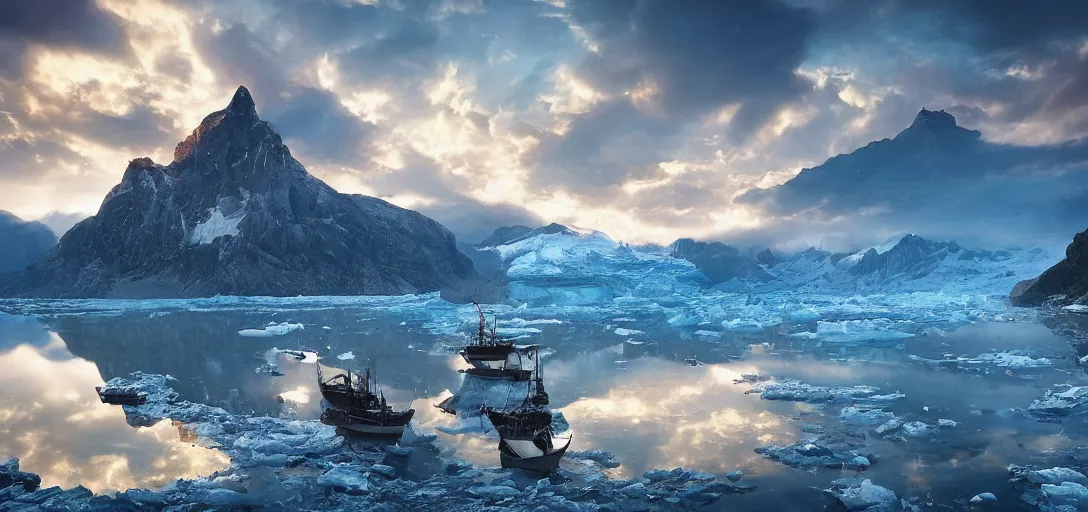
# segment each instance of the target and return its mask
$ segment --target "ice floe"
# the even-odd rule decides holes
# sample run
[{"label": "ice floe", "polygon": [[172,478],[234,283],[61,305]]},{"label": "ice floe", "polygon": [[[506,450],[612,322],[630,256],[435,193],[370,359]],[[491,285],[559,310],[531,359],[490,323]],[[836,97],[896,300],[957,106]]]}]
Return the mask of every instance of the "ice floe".
[{"label": "ice floe", "polygon": [[239,335],[246,337],[269,338],[275,336],[281,336],[297,330],[304,329],[304,325],[300,323],[283,322],[278,324],[274,322],[271,322],[262,328],[249,328],[238,331]]}]

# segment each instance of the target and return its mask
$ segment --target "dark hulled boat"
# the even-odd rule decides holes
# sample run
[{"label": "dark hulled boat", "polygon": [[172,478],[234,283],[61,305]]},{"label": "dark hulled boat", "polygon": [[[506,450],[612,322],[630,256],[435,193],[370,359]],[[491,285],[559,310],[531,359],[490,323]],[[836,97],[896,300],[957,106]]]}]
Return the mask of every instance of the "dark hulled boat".
[{"label": "dark hulled boat", "polygon": [[570,437],[557,437],[553,431],[552,423],[553,419],[552,412],[546,407],[549,403],[549,397],[544,389],[539,356],[539,347],[531,347],[534,351],[534,392],[526,396],[520,407],[510,410],[502,410],[485,406],[484,411],[499,435],[500,464],[504,468],[514,468],[551,474],[557,468],[571,441]]},{"label": "dark hulled boat", "polygon": [[478,303],[474,303],[478,313],[479,323],[476,339],[460,351],[460,355],[471,367],[460,372],[483,379],[494,380],[528,381],[531,377],[532,371],[524,368],[521,364],[521,355],[517,346],[511,341],[501,339],[496,332],[496,328],[494,323],[489,327]]},{"label": "dark hulled boat", "polygon": [[325,424],[369,435],[400,436],[413,417],[416,410],[410,409],[402,411],[395,411],[385,403],[382,397],[382,407],[375,409],[342,409],[333,407],[327,408],[321,413],[320,421]]},{"label": "dark hulled boat", "polygon": [[377,387],[368,369],[363,380],[349,371],[335,375],[327,380],[323,378],[319,363],[317,369],[320,391],[324,399],[332,406],[324,409],[320,418],[325,424],[365,434],[399,436],[414,416],[415,409],[396,411],[389,406],[381,392],[373,392]]}]

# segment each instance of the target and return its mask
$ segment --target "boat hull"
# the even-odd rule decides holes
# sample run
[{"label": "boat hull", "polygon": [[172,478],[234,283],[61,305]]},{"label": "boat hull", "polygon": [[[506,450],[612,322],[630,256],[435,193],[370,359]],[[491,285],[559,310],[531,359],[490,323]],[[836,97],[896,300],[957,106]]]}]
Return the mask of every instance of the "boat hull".
[{"label": "boat hull", "polygon": [[548,474],[552,473],[557,469],[562,458],[570,445],[570,439],[566,439],[563,446],[556,448],[552,451],[543,455],[534,457],[521,457],[508,453],[504,450],[500,449],[500,464],[502,468],[511,469],[517,469]]},{"label": "boat hull", "polygon": [[415,409],[410,409],[397,413],[391,412],[387,413],[375,414],[371,411],[365,411],[352,413],[338,409],[325,409],[320,418],[321,422],[328,425],[363,434],[379,436],[400,436],[414,415]]},{"label": "boat hull", "polygon": [[481,379],[490,380],[504,380],[520,382],[530,380],[532,375],[532,370],[514,369],[471,368],[464,370],[464,373]]},{"label": "boat hull", "polygon": [[368,435],[381,436],[401,436],[407,425],[393,425],[387,426],[352,423],[344,426],[338,427],[354,432]]}]

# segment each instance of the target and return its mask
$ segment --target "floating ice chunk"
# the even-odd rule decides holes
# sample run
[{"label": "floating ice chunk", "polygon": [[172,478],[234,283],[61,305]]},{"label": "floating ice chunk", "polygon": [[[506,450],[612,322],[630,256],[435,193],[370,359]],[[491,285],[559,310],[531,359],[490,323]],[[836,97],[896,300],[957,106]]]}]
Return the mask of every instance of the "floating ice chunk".
[{"label": "floating ice chunk", "polygon": [[999,352],[982,354],[965,362],[971,364],[990,364],[998,367],[1011,368],[1035,368],[1051,366],[1051,361],[1047,358],[1033,358],[1029,356],[1021,354],[1015,351],[1008,352]]},{"label": "floating ice chunk", "polygon": [[1046,391],[1043,397],[1032,402],[1028,407],[1028,413],[1042,418],[1067,416],[1081,411],[1084,405],[1088,404],[1088,387],[1071,387],[1063,392]]},{"label": "floating ice chunk", "polygon": [[872,512],[897,510],[900,501],[893,491],[873,483],[868,479],[863,480],[859,483],[853,482],[857,479],[840,479],[833,483],[832,488],[825,490],[836,498],[848,512],[868,511]]},{"label": "floating ice chunk", "polygon": [[1065,510],[1085,510],[1088,506],[1088,488],[1078,483],[1067,481],[1060,484],[1061,485],[1047,484],[1041,485],[1041,490],[1051,504],[1055,506],[1054,510],[1064,511]]},{"label": "floating ice chunk", "polygon": [[740,332],[758,332],[764,330],[764,325],[756,319],[744,319],[738,318],[736,319],[721,321],[722,328],[729,331]]},{"label": "floating ice chunk", "polygon": [[590,460],[597,463],[606,468],[616,468],[621,465],[615,455],[610,452],[599,450],[591,450],[587,451],[571,451],[566,453],[567,458]]},{"label": "floating ice chunk", "polygon": [[992,493],[988,492],[984,492],[976,495],[970,499],[970,503],[977,505],[982,505],[993,504],[997,502],[997,497]]},{"label": "floating ice chunk", "polygon": [[1079,313],[1088,312],[1088,305],[1080,304],[1073,304],[1062,307],[1062,309],[1068,311],[1075,312]]},{"label": "floating ice chunk", "polygon": [[319,477],[316,482],[320,485],[349,492],[369,492],[369,481],[365,474],[363,474],[358,466],[339,466],[331,469]]},{"label": "floating ice chunk", "polygon": [[337,355],[337,359],[343,361],[350,360],[354,360],[355,356],[352,351],[350,351]]},{"label": "floating ice chunk", "polygon": [[732,482],[738,482],[742,477],[744,473],[740,470],[734,470],[726,473],[725,478]]},{"label": "floating ice chunk", "polygon": [[801,401],[814,403],[872,397],[878,392],[878,388],[863,385],[842,387],[831,387],[813,386],[803,382],[791,379],[783,379],[778,381],[752,386],[751,392],[760,394],[762,399],[773,400]]},{"label": "floating ice chunk", "polygon": [[913,334],[894,330],[900,325],[896,321],[884,318],[861,320],[849,320],[840,322],[818,321],[816,334],[819,339],[842,342],[901,339],[913,337]]},{"label": "floating ice chunk", "polygon": [[615,334],[621,336],[632,336],[644,334],[644,332],[639,330],[623,328],[618,326],[614,331]]},{"label": "floating ice chunk", "polygon": [[951,428],[958,426],[958,422],[948,419],[938,419],[938,427]]},{"label": "floating ice chunk", "polygon": [[281,336],[297,330],[304,330],[304,325],[300,323],[283,322],[279,324],[272,322],[260,329],[245,329],[238,331],[238,334],[245,337],[250,337],[267,338],[275,336]]},{"label": "floating ice chunk", "polygon": [[875,428],[876,433],[881,434],[894,431],[900,428],[903,424],[902,418],[892,418]]},{"label": "floating ice chunk", "polygon": [[916,421],[903,423],[901,430],[903,435],[916,438],[920,437],[924,437],[932,433],[932,428],[924,422]]},{"label": "floating ice chunk", "polygon": [[840,420],[849,423],[864,425],[879,425],[894,417],[894,414],[878,409],[860,409],[853,406],[849,406],[842,409],[839,416]]}]

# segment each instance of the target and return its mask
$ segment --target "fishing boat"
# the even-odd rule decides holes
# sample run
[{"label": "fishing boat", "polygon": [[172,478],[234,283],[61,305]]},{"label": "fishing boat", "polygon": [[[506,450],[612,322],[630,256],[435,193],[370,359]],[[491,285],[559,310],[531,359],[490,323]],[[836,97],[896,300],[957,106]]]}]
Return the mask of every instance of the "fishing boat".
[{"label": "fishing boat", "polygon": [[107,388],[99,386],[95,388],[102,403],[114,405],[128,405],[133,406],[145,404],[148,395],[147,393],[125,388]]},{"label": "fishing boat", "polygon": [[382,392],[377,389],[376,381],[368,368],[363,379],[347,370],[328,379],[323,378],[320,363],[317,368],[320,393],[331,406],[323,410],[320,419],[325,424],[365,434],[399,436],[414,416],[415,410],[410,408],[402,411],[395,411],[387,402]]}]

